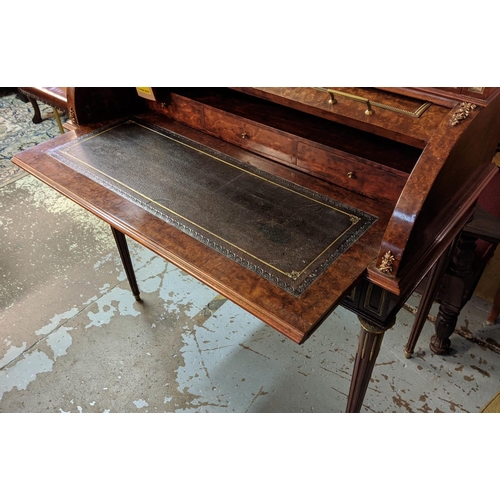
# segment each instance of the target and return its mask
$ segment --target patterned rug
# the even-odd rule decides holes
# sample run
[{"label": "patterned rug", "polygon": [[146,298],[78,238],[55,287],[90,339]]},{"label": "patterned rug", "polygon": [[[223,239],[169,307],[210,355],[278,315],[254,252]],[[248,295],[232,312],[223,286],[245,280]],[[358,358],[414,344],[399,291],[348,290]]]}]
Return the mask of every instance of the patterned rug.
[{"label": "patterned rug", "polygon": [[[0,188],[24,176],[26,172],[14,165],[11,161],[12,156],[21,151],[45,141],[60,134],[51,106],[38,102],[43,121],[37,125],[32,122],[34,112],[31,103],[21,101],[15,88],[0,88]],[[65,121],[67,117],[62,115],[60,120]]]}]

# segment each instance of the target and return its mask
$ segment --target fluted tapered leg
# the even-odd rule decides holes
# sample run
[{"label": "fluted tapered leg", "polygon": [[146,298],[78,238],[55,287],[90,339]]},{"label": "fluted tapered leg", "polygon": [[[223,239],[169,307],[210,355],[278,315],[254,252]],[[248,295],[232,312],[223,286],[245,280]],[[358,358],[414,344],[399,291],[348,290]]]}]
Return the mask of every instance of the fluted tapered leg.
[{"label": "fluted tapered leg", "polygon": [[116,229],[114,227],[110,226],[117,245],[118,250],[128,279],[131,290],[136,300],[140,302],[141,301],[139,288],[136,279],[127,243],[125,235]]},{"label": "fluted tapered leg", "polygon": [[361,329],[351,382],[346,411],[348,413],[358,413],[361,409],[375,363],[380,349],[385,331],[393,326],[394,322],[384,328],[371,323],[360,317],[358,317],[361,324]]}]

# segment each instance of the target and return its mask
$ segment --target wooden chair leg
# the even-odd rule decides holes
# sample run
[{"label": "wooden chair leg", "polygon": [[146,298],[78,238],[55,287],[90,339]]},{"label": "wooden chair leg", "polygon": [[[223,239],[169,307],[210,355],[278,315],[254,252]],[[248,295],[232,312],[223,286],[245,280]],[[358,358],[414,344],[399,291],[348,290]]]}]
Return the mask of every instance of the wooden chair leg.
[{"label": "wooden chair leg", "polygon": [[40,111],[38,104],[36,100],[30,97],[28,97],[29,100],[34,110],[34,115],[32,119],[33,123],[37,124],[42,122],[42,119]]},{"label": "wooden chair leg", "polygon": [[22,102],[27,103],[29,102],[29,100],[27,96],[18,90],[17,93],[17,98],[21,100]]}]

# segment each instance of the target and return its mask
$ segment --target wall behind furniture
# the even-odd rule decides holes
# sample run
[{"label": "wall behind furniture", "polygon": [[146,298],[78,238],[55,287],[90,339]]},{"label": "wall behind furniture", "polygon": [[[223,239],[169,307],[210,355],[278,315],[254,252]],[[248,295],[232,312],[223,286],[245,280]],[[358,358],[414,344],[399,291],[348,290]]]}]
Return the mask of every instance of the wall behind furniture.
[{"label": "wall behind furniture", "polygon": [[[499,244],[494,255],[488,263],[476,288],[475,295],[487,301],[492,302],[496,292],[500,286],[500,246]],[[497,153],[493,160],[500,168],[500,153]]]}]

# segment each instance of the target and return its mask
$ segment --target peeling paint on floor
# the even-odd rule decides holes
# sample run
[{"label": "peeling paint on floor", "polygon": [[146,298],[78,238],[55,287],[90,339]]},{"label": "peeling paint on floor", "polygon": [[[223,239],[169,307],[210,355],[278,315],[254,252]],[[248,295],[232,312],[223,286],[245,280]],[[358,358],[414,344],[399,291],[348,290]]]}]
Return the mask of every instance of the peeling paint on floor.
[{"label": "peeling paint on floor", "polygon": [[[0,201],[9,199],[8,217],[0,219],[10,230],[0,234],[12,248],[22,249],[22,260],[10,259],[14,253],[1,255],[0,320],[4,327],[0,337],[0,412],[108,413],[115,412],[294,412],[343,412],[345,407],[359,331],[357,317],[343,309],[337,309],[304,345],[298,346],[223,297],[129,239],[130,247],[143,302],[134,301],[108,227],[73,204],[60,200],[52,193],[44,200],[45,188],[28,176],[0,191]],[[363,408],[363,412],[478,412],[500,388],[500,355],[459,336],[453,336],[453,355],[446,357],[434,355],[426,346],[433,327],[427,322],[413,358],[406,360],[403,350],[414,314],[403,309],[394,328],[386,334]],[[459,322],[477,335],[493,336],[500,326],[481,333],[481,307],[465,311]],[[12,301],[4,294],[13,287],[18,291]]]},{"label": "peeling paint on floor", "polygon": [[0,370],[0,402],[5,393],[9,392],[13,389],[23,390],[27,388],[29,384],[35,380],[38,374],[51,371],[54,363],[45,353],[36,350],[27,354],[19,361],[11,367]]}]

